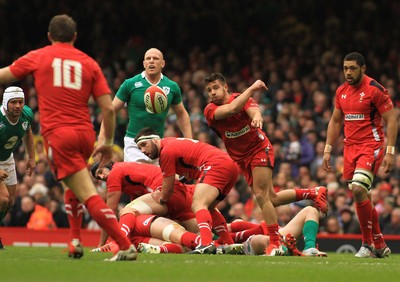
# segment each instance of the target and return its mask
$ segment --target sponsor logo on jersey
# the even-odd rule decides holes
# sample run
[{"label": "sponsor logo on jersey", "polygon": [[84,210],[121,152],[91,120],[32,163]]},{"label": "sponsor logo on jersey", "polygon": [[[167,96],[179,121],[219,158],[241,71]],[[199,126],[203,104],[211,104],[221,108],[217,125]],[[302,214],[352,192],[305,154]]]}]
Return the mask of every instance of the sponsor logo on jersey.
[{"label": "sponsor logo on jersey", "polygon": [[28,122],[26,121],[22,123],[22,126],[23,130],[27,130],[28,126]]},{"label": "sponsor logo on jersey", "polygon": [[364,120],[364,114],[346,114],[345,116],[345,120],[349,121],[360,120]]},{"label": "sponsor logo on jersey", "polygon": [[0,129],[4,128],[5,126],[5,125],[2,121],[0,124]]},{"label": "sponsor logo on jersey", "polygon": [[139,81],[140,82],[135,82],[134,86],[137,88],[144,86],[143,85],[143,83]]},{"label": "sponsor logo on jersey", "polygon": [[162,89],[166,95],[169,95],[170,91],[170,87],[164,86],[163,85]]},{"label": "sponsor logo on jersey", "polygon": [[250,131],[250,129],[249,125],[246,125],[246,126],[238,131],[235,132],[225,131],[225,136],[228,138],[236,138],[241,136],[245,134]]},{"label": "sponsor logo on jersey", "polygon": [[342,99],[346,99],[346,94],[342,94],[341,97]]}]

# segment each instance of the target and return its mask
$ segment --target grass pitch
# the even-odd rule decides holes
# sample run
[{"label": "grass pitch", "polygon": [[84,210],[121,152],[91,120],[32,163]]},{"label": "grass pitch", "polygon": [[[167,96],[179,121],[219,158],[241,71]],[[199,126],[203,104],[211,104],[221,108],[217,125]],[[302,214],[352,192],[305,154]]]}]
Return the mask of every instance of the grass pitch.
[{"label": "grass pitch", "polygon": [[0,251],[0,282],[63,281],[83,281],[87,282],[114,281],[200,281],[204,282],[213,281],[225,282],[240,281],[332,281],[360,281],[364,282],[371,281],[398,281],[400,274],[400,254],[393,254],[387,259],[356,259],[353,254],[341,254],[329,253],[327,258],[289,257],[279,257],[215,255],[161,254],[162,255],[139,254],[138,260],[133,262],[105,262],[104,259],[110,257],[111,253],[88,253],[89,249],[85,249],[85,255],[80,259],[70,259],[60,248],[48,247],[15,247],[7,246],[5,250]]}]

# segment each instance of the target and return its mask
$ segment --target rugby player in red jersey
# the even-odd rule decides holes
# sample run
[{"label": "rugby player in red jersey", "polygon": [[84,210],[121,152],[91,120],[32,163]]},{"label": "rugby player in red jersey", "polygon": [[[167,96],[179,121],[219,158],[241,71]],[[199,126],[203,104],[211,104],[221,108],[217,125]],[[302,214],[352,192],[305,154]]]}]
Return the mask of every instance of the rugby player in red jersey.
[{"label": "rugby player in red jersey", "polygon": [[[9,66],[0,69],[0,84],[8,83],[25,78],[28,74],[33,74],[39,105],[41,132],[44,139],[48,158],[53,172],[58,180],[71,189],[74,193],[66,193],[66,203],[70,204],[70,214],[77,218],[79,213],[78,209],[79,203],[77,199],[86,206],[92,218],[115,239],[121,250],[109,261],[124,260],[134,260],[138,257],[136,250],[119,228],[115,214],[104,202],[98,194],[87,169],[87,161],[91,155],[101,154],[101,163],[108,163],[111,159],[111,148],[113,144],[115,123],[115,112],[112,104],[110,92],[107,82],[97,62],[86,54],[74,47],[77,36],[76,22],[66,14],[54,16],[51,20],[48,27],[48,37],[51,45],[31,51],[16,60]],[[105,138],[94,147],[96,136],[89,114],[88,101],[91,94],[102,111]],[[78,238],[69,243],[69,256],[79,258],[84,254]]]},{"label": "rugby player in red jersey", "polygon": [[[133,162],[117,162],[106,166],[100,167],[97,161],[92,167],[91,171],[94,177],[99,180],[106,181],[107,193],[106,204],[117,214],[118,205],[122,194],[126,194],[130,196],[131,202],[121,209],[119,224],[121,229],[127,236],[135,229],[137,216],[145,214],[152,214],[160,216],[166,216],[181,223],[187,230],[194,232],[198,232],[197,224],[194,214],[191,209],[193,190],[193,185],[185,185],[175,178],[174,187],[174,192],[167,204],[160,204],[149,194],[161,188],[163,179],[160,167],[152,164]],[[99,246],[105,245],[107,238],[107,233],[102,231]]]},{"label": "rugby player in red jersey", "polygon": [[[363,258],[374,257],[380,258],[389,256],[391,252],[384,240],[379,225],[377,212],[370,199],[370,189],[380,166],[386,174],[393,169],[395,149],[398,129],[397,115],[387,90],[374,79],[365,74],[366,66],[364,57],[359,52],[353,52],[346,55],[343,62],[343,71],[346,82],[337,88],[335,100],[335,107],[328,125],[326,143],[324,151],[323,164],[324,169],[328,171],[332,168],[330,164],[332,147],[339,136],[343,124],[344,126],[344,159],[343,178],[347,180],[354,197],[357,215],[359,220],[362,233],[362,246],[355,256]],[[382,118],[386,122],[387,131],[387,137],[386,152],[384,147],[385,139],[382,122]]]},{"label": "rugby player in red jersey", "polygon": [[215,207],[220,201],[224,199],[238,179],[239,170],[229,155],[214,146],[191,139],[170,137],[161,139],[152,128],[143,128],[138,134],[135,139],[138,146],[145,155],[152,159],[159,158],[160,167],[163,175],[162,191],[157,191],[152,194],[155,199],[162,204],[168,203],[173,193],[174,189],[175,174],[182,176],[189,180],[196,180],[192,203],[192,209],[195,214],[200,232],[201,238],[201,244],[191,253],[200,254],[208,254],[216,252],[216,248],[212,241],[212,226],[222,239],[224,244],[232,244],[233,241],[227,230],[226,222],[221,214]]},{"label": "rugby player in red jersey", "polygon": [[263,119],[258,105],[250,95],[259,90],[264,91],[268,89],[263,81],[258,80],[241,94],[239,93],[230,94],[225,77],[219,73],[214,73],[205,78],[206,90],[211,101],[204,110],[204,114],[211,129],[222,139],[229,154],[238,165],[248,184],[252,189],[262,213],[267,226],[271,242],[265,250],[265,255],[274,256],[283,254],[279,237],[277,218],[274,207],[284,204],[305,199],[313,199],[318,207],[323,213],[327,213],[326,188],[322,186],[310,189],[297,189],[287,190],[275,193],[272,182],[272,173],[274,165],[274,148],[262,130]]}]

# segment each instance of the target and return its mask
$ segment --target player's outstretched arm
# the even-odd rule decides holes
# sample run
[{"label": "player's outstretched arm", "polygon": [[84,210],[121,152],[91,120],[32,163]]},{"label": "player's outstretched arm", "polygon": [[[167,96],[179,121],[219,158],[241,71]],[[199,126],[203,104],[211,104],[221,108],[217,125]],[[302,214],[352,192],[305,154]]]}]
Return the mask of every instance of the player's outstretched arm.
[{"label": "player's outstretched arm", "polygon": [[241,111],[246,104],[249,98],[258,90],[268,90],[268,88],[263,81],[259,80],[256,81],[240,95],[230,103],[219,106],[217,110],[215,111],[214,118],[217,120],[225,119]]}]

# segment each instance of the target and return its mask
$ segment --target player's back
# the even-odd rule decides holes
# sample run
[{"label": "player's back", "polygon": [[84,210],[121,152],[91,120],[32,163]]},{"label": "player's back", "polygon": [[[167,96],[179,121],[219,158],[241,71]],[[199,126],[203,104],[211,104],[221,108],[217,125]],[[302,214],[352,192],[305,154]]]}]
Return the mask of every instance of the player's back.
[{"label": "player's back", "polygon": [[89,117],[88,102],[90,95],[98,96],[106,93],[110,93],[107,83],[97,63],[86,54],[67,43],[56,43],[30,52],[13,63],[11,70],[16,77],[26,76],[27,74],[32,73],[35,79],[35,84],[38,95],[40,114],[40,120],[43,134],[52,129],[64,126],[86,129],[93,128]]}]

